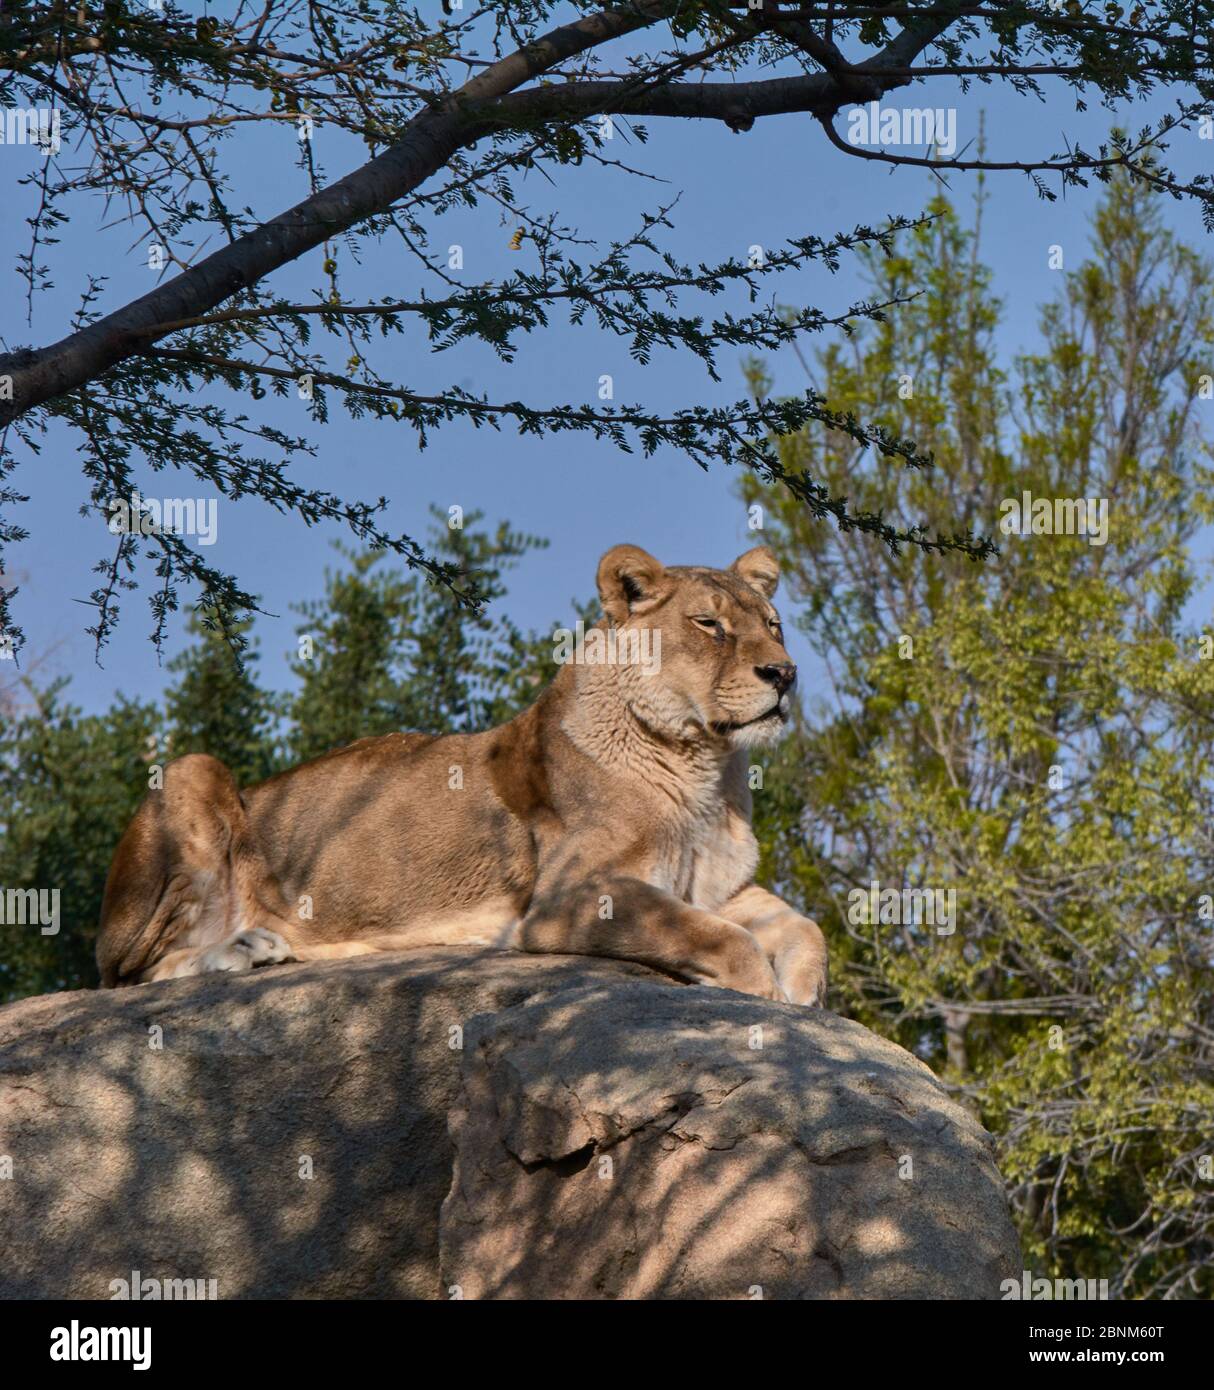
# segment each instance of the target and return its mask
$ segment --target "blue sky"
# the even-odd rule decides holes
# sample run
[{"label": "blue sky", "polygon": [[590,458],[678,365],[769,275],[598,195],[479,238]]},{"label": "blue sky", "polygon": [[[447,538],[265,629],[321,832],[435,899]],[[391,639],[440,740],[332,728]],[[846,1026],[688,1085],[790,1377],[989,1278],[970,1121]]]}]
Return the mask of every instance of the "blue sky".
[{"label": "blue sky", "polygon": [[[423,534],[430,504],[474,508],[550,539],[550,548],[529,556],[514,574],[507,610],[526,628],[570,616],[572,599],[590,595],[598,555],[620,540],[642,545],[667,562],[725,564],[752,543],[730,469],[702,470],[672,452],[647,460],[575,434],[544,440],[452,425],[420,453],[410,431],[333,414],[328,426],[310,426],[299,407],[268,398],[259,404],[284,428],[311,433],[319,458],[297,460],[299,477],[340,493],[391,499],[388,527]],[[921,209],[936,183],[928,171],[887,168],[837,152],[809,117],[791,116],[762,121],[737,136],[714,123],[649,122],[649,144],[628,143],[622,131],[613,152],[654,177],[642,179],[589,166],[557,170],[555,187],[534,174],[523,192],[563,221],[603,241],[635,231],[642,212],[680,196],[665,243],[681,260],[714,262],[799,235],[823,235]],[[119,631],[97,665],[87,627],[93,564],[110,552],[101,521],[76,514],[86,494],[70,434],[55,430],[13,480],[31,499],[19,512],[31,539],[10,551],[7,571],[22,583],[18,609],[40,677],[70,676],[70,698],[90,710],[105,707],[117,691],[151,698],[168,678],[150,642],[146,586],[125,598]],[[392,337],[376,366],[421,389],[452,384],[537,404],[593,401],[603,372],[615,378],[615,403],[667,409],[743,396],[740,353],[721,357],[722,384],[713,385],[697,362],[661,352],[644,368],[632,361],[622,340],[560,322],[525,339],[516,363],[508,366],[473,344],[434,357],[420,336]],[[1037,306],[1059,290],[1059,272],[1048,268],[1048,247],[1059,243],[1071,268],[1084,258],[1097,187],[1044,203],[1022,174],[989,176],[983,250],[1006,308],[1001,338],[1008,355],[1033,341]],[[317,595],[340,528],[308,528],[248,499],[220,505],[218,539],[207,558],[236,572],[272,616],[258,620],[264,681],[284,689],[296,620],[290,606]],[[4,346],[50,343],[62,335],[89,272],[108,276],[103,309],[116,307],[150,287],[154,277],[128,226],[103,230],[104,208],[78,200],[54,256],[55,289],[37,297],[32,324],[25,323],[24,287],[12,263],[0,306]],[[975,139],[982,113],[989,158],[1045,158],[1062,149],[1066,135],[1094,147],[1117,118],[1136,129],[1164,112],[1163,105],[1075,114],[1071,95],[1057,87],[1050,103],[979,85],[966,94],[943,84],[898,96],[908,106],[956,104],[959,144]],[[240,131],[230,140],[225,157],[242,201],[268,217],[307,194],[291,129]],[[448,217],[432,244],[463,244],[467,279],[480,282],[535,258],[529,242],[516,254],[496,206]],[[366,244],[357,271],[340,252],[346,294],[415,294],[424,284],[421,268],[393,241]],[[771,282],[778,301],[839,311],[864,292],[848,261],[836,276],[815,268]],[[34,190],[14,186],[39,156],[31,148],[0,148],[8,195],[0,206],[0,232],[9,248],[27,245]],[[363,148],[326,132],[317,130],[315,152],[331,178],[361,163]],[[320,251],[275,276],[273,289],[310,298],[323,281]],[[1214,146],[1194,133],[1175,137],[1170,158],[1182,174],[1211,168]],[[1164,215],[1179,234],[1201,248],[1212,247],[1195,205],[1167,202]],[[161,474],[145,481],[144,495],[205,496],[206,488]],[[790,351],[773,361],[777,390],[801,390],[806,378]],[[950,175],[955,201],[968,205],[973,178]],[[724,301],[686,299],[683,308],[719,312]],[[179,615],[165,659],[182,646],[185,615]]]}]

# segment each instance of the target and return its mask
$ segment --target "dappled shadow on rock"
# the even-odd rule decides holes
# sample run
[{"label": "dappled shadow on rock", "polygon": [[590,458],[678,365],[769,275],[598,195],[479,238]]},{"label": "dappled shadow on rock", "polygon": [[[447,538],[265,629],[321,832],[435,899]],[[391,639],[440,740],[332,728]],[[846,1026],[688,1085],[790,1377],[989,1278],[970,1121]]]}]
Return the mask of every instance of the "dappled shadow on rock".
[{"label": "dappled shadow on rock", "polygon": [[669,982],[642,967],[616,962],[450,949],[285,967],[107,992],[53,995],[0,1009],[0,1154],[12,1158],[12,1178],[0,1182],[0,1296],[109,1298],[115,1279],[216,1279],[219,1297],[802,1297],[997,1297],[999,1280],[1017,1275],[1020,1257],[986,1136],[915,1058],[857,1025],[827,1014]]},{"label": "dappled shadow on rock", "polygon": [[1016,1241],[986,1138],[967,1113],[950,1102],[928,1070],[902,1050],[844,1019],[726,993],[656,984],[642,988],[605,982],[562,993],[477,1023],[468,1038],[463,1104],[451,1121],[457,1166],[442,1225],[443,1280],[469,1297],[998,1297],[1000,1281],[1019,1269]]}]

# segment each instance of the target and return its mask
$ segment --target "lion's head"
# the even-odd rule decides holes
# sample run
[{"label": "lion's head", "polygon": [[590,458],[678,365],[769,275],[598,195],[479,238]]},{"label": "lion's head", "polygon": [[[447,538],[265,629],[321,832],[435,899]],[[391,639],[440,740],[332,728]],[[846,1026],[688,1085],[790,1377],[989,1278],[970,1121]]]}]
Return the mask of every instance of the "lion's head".
[{"label": "lion's head", "polygon": [[778,738],[786,721],[796,670],[784,645],[780,618],[771,601],[779,578],[778,561],[769,549],[761,546],[744,553],[726,570],[692,566],[666,567],[640,547],[619,544],[604,555],[598,569],[598,588],[609,631],[624,655],[615,670],[618,683],[634,713],[648,725],[670,736],[713,742],[732,748],[768,743]]}]

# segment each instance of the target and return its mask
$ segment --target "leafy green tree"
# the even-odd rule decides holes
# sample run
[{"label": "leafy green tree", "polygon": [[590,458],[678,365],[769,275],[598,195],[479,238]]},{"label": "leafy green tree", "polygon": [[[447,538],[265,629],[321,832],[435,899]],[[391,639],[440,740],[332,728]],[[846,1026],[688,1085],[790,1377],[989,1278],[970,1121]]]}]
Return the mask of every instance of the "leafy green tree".
[{"label": "leafy green tree", "polygon": [[524,672],[542,668],[545,639],[525,636],[507,616],[497,613],[507,592],[505,576],[528,551],[546,548],[548,541],[515,530],[504,520],[491,532],[480,528],[483,512],[468,512],[456,528],[445,524],[447,515],[432,508],[435,523],[430,548],[445,561],[456,566],[495,607],[485,612],[462,602],[448,590],[412,578],[410,585],[413,613],[409,645],[407,699],[414,712],[412,726],[450,732],[484,729],[534,700],[542,680],[529,687]]},{"label": "leafy green tree", "polygon": [[[449,587],[434,585],[401,570],[384,551],[343,551],[349,568],[326,572],[324,599],[300,605],[299,645],[292,668],[301,683],[289,709],[293,726],[288,740],[294,759],[305,759],[369,735],[412,729],[439,733],[480,729],[510,716],[534,699],[545,679],[544,652],[551,658],[551,640],[522,633],[509,618],[468,603]],[[447,514],[434,510],[432,551],[494,601],[506,594],[505,575],[523,555],[548,543],[515,530],[503,521],[492,533],[481,528],[482,513],[469,512],[458,527],[447,526]]]},{"label": "leafy green tree", "polygon": [[[818,916],[832,941],[836,998],[844,1010],[918,1052],[997,1134],[1029,1265],[1053,1276],[1109,1279],[1114,1297],[1210,1296],[1214,1189],[1204,1168],[1214,1110],[1211,918],[1214,914],[1214,635],[1184,618],[1198,581],[1190,545],[1211,516],[1209,449],[1202,426],[1214,369],[1214,285],[1209,264],[1165,231],[1154,193],[1115,179],[1093,220],[1092,252],[1040,314],[1040,346],[1008,364],[995,348],[1000,311],[980,256],[980,212],[968,230],[943,198],[932,203],[933,222],[901,239],[895,256],[868,259],[874,288],[883,296],[922,285],[921,295],[816,357],[816,382],[838,410],[863,405],[889,428],[933,441],[934,469],[893,469],[815,427],[779,444],[785,468],[807,469],[860,507],[891,517],[1000,529],[1000,556],[979,566],[948,556],[885,551],[848,532],[831,538],[777,493],[747,481],[744,499],[765,509],[768,536],[788,573],[793,607],[833,696],[810,707],[794,739],[770,762],[758,812],[767,872]],[[1027,491],[1066,525],[1055,498],[1107,501],[1107,535],[1094,508],[1090,534],[1048,533],[1042,507],[1024,535],[1015,514]],[[944,913],[933,923],[901,890],[928,890]],[[869,911],[873,883],[893,894]],[[754,389],[770,387],[755,365]]]},{"label": "leafy green tree", "polygon": [[177,677],[164,693],[168,739],[164,754],[173,758],[197,752],[210,754],[227,764],[239,786],[260,782],[277,768],[276,729],[279,702],[257,684],[253,670],[260,655],[246,637],[252,623],[242,623],[239,635],[244,654],[238,663],[228,634],[196,612],[190,615],[188,631],[197,640],[169,662],[167,669]]},{"label": "leafy green tree", "polygon": [[338,546],[350,569],[325,572],[325,598],[297,606],[304,620],[298,630],[300,639],[292,669],[301,683],[289,706],[292,726],[287,740],[294,761],[304,760],[361,738],[407,728],[409,712],[401,703],[400,664],[411,610],[409,585],[399,571],[386,564],[387,553],[381,550],[354,552]]},{"label": "leafy green tree", "polygon": [[[106,875],[117,840],[148,788],[148,765],[154,755],[159,716],[152,705],[120,699],[102,716],[86,716],[60,700],[64,681],[41,691],[26,687],[29,704],[0,719],[0,891],[4,892],[5,922],[0,927],[0,1001],[56,990],[94,986],[97,980],[93,949]],[[14,921],[7,911],[13,891],[58,894],[58,932],[43,935],[41,923]]]}]

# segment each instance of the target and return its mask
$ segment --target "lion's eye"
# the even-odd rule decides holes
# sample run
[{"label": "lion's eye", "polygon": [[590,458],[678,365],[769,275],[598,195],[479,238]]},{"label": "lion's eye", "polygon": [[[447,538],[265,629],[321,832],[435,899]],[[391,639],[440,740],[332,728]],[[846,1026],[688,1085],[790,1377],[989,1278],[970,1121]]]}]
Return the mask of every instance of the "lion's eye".
[{"label": "lion's eye", "polygon": [[723,627],[719,620],[710,615],[698,615],[692,617],[692,621],[704,630],[716,633],[723,633]]}]

